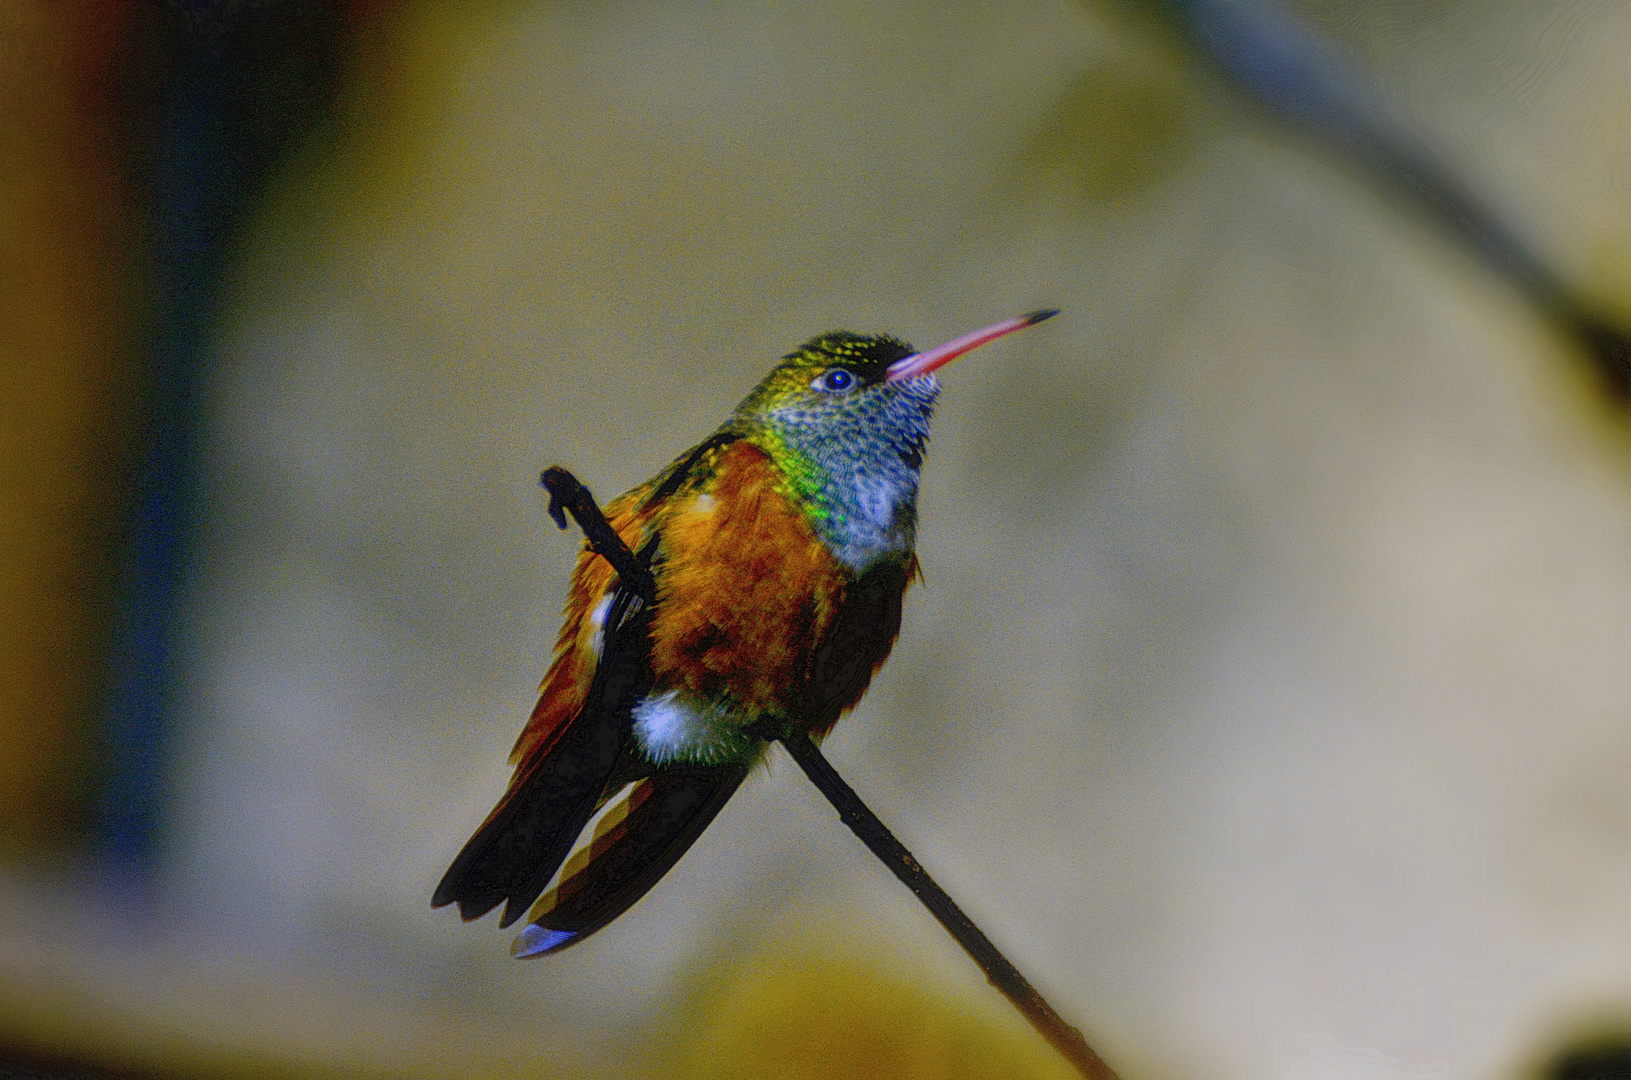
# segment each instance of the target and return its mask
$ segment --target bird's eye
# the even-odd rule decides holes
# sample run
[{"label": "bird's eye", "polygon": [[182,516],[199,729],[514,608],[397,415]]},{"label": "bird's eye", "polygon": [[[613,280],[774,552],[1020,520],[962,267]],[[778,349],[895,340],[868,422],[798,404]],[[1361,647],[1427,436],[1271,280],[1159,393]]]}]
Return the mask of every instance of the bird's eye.
[{"label": "bird's eye", "polygon": [[812,383],[812,389],[828,392],[841,392],[851,387],[854,381],[854,377],[852,373],[842,368],[832,368],[817,376]]}]

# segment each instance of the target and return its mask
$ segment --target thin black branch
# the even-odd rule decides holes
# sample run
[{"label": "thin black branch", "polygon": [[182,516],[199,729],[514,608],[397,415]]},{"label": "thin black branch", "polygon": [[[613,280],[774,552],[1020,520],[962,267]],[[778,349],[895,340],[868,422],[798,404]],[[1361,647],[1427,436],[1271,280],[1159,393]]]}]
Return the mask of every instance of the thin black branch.
[{"label": "thin black branch", "polygon": [[840,818],[893,873],[908,887],[980,967],[991,985],[1008,998],[1042,1036],[1084,1075],[1092,1080],[1117,1080],[1115,1072],[1088,1046],[1080,1031],[1066,1022],[937,883],[841,777],[806,734],[798,733],[780,739],[799,766],[839,813]]},{"label": "thin black branch", "polygon": [[[910,889],[982,969],[991,985],[1001,992],[1054,1048],[1090,1080],[1118,1080],[1116,1074],[1088,1045],[1079,1030],[1068,1024],[940,887],[832,767],[806,733],[780,735],[780,741],[853,832]],[[591,547],[614,567],[623,581],[648,601],[654,594],[654,581],[648,565],[654,549],[649,544],[637,558],[613,529],[587,489],[570,472],[557,466],[546,470],[541,481],[551,494],[549,513],[563,530],[568,511],[581,527]]]},{"label": "thin black branch", "polygon": [[553,465],[543,473],[540,482],[550,493],[549,513],[561,530],[567,528],[566,517],[568,511],[582,530],[591,548],[609,562],[624,583],[648,605],[655,600],[655,582],[647,562],[637,559],[612,527],[589,491],[568,470]]}]

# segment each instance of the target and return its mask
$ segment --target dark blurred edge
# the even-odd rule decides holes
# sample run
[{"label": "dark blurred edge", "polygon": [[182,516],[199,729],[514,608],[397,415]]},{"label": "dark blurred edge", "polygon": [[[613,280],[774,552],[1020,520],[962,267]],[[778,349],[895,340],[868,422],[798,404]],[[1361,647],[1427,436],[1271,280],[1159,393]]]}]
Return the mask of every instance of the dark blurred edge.
[{"label": "dark blurred edge", "polygon": [[101,780],[91,815],[91,851],[138,880],[153,868],[162,846],[169,787],[181,626],[178,606],[188,574],[198,516],[198,449],[202,424],[201,398],[220,309],[220,292],[240,231],[276,166],[332,110],[338,95],[342,65],[365,4],[292,0],[239,4],[230,1],[139,5],[121,88],[131,137],[130,171],[139,204],[138,241],[150,307],[142,321],[141,435],[126,484],[132,506],[117,559],[116,606],[94,772]]},{"label": "dark blurred edge", "polygon": [[1601,1045],[1568,1051],[1559,1056],[1543,1075],[1544,1080],[1631,1080],[1631,1045],[1620,1043],[1616,1045]]},{"label": "dark blurred edge", "polygon": [[1375,86],[1337,50],[1271,0],[1138,0],[1138,6],[1156,12],[1198,53],[1274,120],[1305,132],[1338,151],[1389,190],[1405,195],[1495,271],[1523,292],[1534,305],[1577,341],[1599,370],[1606,392],[1621,405],[1631,403],[1631,329],[1617,324],[1536,254],[1438,154],[1391,119]]},{"label": "dark blurred edge", "polygon": [[171,1080],[164,1074],[102,1067],[89,1062],[76,1059],[44,1057],[0,1045],[0,1080]]}]

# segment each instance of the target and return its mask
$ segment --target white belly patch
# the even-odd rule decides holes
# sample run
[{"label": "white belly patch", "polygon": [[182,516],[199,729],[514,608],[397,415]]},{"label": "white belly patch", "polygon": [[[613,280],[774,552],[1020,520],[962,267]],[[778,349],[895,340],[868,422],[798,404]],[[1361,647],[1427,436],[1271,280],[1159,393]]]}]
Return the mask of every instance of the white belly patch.
[{"label": "white belly patch", "polygon": [[763,751],[763,741],[744,734],[743,728],[753,720],[736,711],[701,701],[679,690],[648,696],[632,710],[634,733],[641,750],[655,763],[681,762],[699,764],[718,764],[740,760]]}]

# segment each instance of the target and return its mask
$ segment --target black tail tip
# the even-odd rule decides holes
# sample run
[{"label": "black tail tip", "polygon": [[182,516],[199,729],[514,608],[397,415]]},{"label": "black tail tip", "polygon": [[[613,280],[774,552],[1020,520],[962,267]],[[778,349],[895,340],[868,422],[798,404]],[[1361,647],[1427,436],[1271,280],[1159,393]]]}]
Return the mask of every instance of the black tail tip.
[{"label": "black tail tip", "polygon": [[503,893],[497,896],[461,895],[459,885],[444,879],[432,897],[431,906],[433,910],[456,903],[461,920],[467,922],[481,918],[505,899]]},{"label": "black tail tip", "polygon": [[1059,314],[1060,309],[1042,309],[1025,314],[1023,317],[1026,321],[1027,326],[1034,325]]}]

